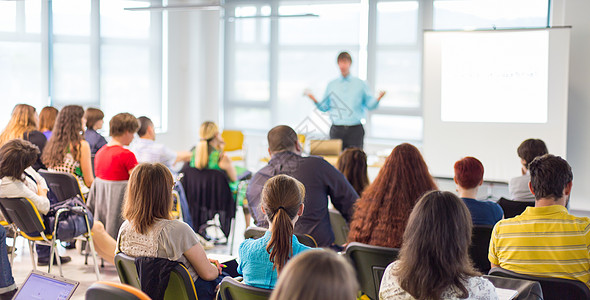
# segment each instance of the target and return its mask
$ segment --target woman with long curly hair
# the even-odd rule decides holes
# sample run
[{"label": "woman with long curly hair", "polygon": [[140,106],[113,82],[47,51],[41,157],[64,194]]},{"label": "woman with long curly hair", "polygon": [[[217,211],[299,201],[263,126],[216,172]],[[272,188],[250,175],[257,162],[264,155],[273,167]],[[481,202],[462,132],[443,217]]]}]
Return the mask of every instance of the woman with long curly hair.
[{"label": "woman with long curly hair", "polygon": [[75,105],[67,105],[58,113],[52,135],[42,155],[42,160],[49,170],[70,173],[75,176],[79,183],[82,193],[87,193],[94,179],[91,162],[90,146],[84,139],[83,134],[86,121],[84,118],[84,110],[81,106]]},{"label": "woman with long curly hair", "polygon": [[[33,106],[26,104],[17,104],[14,108],[12,112],[11,118],[4,130],[0,135],[0,146],[13,139],[23,139],[32,143],[37,146],[42,154],[47,141],[47,139],[43,133],[38,130],[39,117],[38,116],[36,110]],[[36,171],[46,167],[42,164],[40,154],[37,160],[32,167]]]},{"label": "woman with long curly hair", "polygon": [[355,190],[359,196],[361,195],[365,188],[369,185],[369,181],[367,167],[367,155],[361,148],[348,148],[341,153],[337,162],[337,169],[344,175]]},{"label": "woman with long curly hair", "polygon": [[349,242],[359,242],[372,245],[396,248],[401,247],[403,234],[408,218],[414,206],[420,197],[428,191],[436,190],[437,187],[419,150],[411,144],[405,143],[397,146],[386,160],[378,175],[372,184],[366,188],[361,197],[355,205],[355,211],[350,226],[350,230],[348,238]]},{"label": "woman with long curly hair", "polygon": [[468,252],[469,246],[471,242],[472,224],[470,213],[464,202],[451,192],[431,191],[423,196],[416,205],[409,218],[398,260],[390,264],[385,271],[381,284],[378,298],[382,300],[443,299],[458,299],[491,300],[498,299],[493,285],[472,267]]}]

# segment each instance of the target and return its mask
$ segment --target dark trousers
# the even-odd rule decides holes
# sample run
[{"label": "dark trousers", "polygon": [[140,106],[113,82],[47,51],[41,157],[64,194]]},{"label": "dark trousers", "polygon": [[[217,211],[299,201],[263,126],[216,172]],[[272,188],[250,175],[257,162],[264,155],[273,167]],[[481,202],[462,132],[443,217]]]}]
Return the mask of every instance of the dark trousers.
[{"label": "dark trousers", "polygon": [[363,127],[360,123],[359,125],[348,126],[332,125],[330,129],[330,139],[341,139],[343,142],[342,149],[354,147],[363,148],[365,131]]}]

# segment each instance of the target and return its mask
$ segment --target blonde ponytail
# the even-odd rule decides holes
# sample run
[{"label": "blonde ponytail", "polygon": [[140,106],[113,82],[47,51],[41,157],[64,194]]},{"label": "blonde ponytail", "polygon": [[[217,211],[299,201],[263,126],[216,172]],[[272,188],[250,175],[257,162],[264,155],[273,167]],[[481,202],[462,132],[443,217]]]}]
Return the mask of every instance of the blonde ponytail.
[{"label": "blonde ponytail", "polygon": [[215,137],[219,132],[218,126],[214,122],[206,121],[201,126],[199,131],[200,141],[196,147],[195,158],[195,167],[199,169],[203,169],[208,166],[209,152],[209,141]]}]

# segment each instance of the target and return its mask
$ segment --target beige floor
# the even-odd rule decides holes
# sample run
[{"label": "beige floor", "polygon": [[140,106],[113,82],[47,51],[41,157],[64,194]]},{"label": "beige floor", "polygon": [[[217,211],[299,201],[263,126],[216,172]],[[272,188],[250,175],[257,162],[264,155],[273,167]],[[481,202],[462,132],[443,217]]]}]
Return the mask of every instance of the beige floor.
[{"label": "beige floor", "polygon": [[[89,259],[88,265],[84,265],[84,256],[80,255],[78,249],[67,250],[60,248],[59,250],[61,255],[67,255],[73,258],[71,262],[62,266],[64,277],[73,280],[79,281],[80,283],[72,298],[77,300],[84,299],[84,295],[88,287],[97,280],[94,271],[94,267],[91,256]],[[14,278],[18,287],[22,284],[32,269],[32,265],[30,257],[28,245],[23,238],[18,237],[16,245],[17,249],[12,268]],[[244,216],[238,209],[236,227],[236,235],[233,248],[233,253],[236,257],[239,245],[243,240],[243,234],[245,227]],[[114,265],[106,263],[104,267],[100,268],[101,280],[107,281],[120,282]],[[208,253],[223,254],[229,254],[229,245],[219,245],[212,249],[207,251]],[[52,274],[58,275],[59,273],[57,266],[52,268]],[[47,272],[47,267],[37,267],[38,271]],[[8,239],[7,243],[12,246],[12,239]]]}]

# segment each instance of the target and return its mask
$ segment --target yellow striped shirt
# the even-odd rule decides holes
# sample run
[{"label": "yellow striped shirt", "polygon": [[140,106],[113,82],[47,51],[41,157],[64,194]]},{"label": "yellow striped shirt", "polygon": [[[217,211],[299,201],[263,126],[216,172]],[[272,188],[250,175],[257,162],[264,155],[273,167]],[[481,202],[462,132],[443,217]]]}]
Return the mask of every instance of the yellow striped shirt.
[{"label": "yellow striped shirt", "polygon": [[495,225],[491,238],[488,258],[491,263],[508,270],[523,274],[542,277],[553,277],[578,280],[584,282],[590,289],[590,218],[570,215],[565,207],[560,205],[555,205],[544,207],[529,207],[520,215],[513,218],[502,220]]}]

